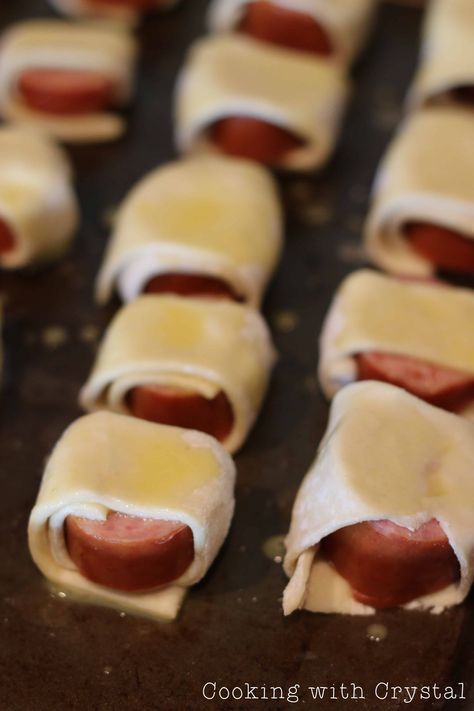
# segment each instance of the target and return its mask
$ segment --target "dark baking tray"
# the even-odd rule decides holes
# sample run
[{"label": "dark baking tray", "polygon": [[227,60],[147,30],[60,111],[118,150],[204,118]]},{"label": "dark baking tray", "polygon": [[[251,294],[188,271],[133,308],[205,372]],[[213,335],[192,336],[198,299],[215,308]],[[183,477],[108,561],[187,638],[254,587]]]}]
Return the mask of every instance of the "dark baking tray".
[{"label": "dark baking tray", "polygon": [[[66,425],[79,414],[75,398],[93,360],[95,331],[101,331],[116,308],[98,309],[92,299],[93,282],[108,236],[107,217],[140,175],[173,156],[170,100],[175,76],[192,39],[203,31],[204,0],[185,0],[181,8],[165,17],[150,18],[139,34],[143,49],[136,102],[130,114],[130,129],[124,140],[114,145],[73,150],[83,211],[82,228],[72,253],[61,263],[40,273],[0,274],[0,288],[6,298],[5,363],[0,416],[0,711],[112,710],[261,709],[307,708],[376,711],[474,708],[474,625],[472,601],[439,616],[388,611],[372,619],[296,614],[285,620],[281,613],[281,594],[286,581],[281,568],[261,552],[267,538],[287,531],[293,498],[324,430],[328,410],[316,383],[317,337],[328,302],[342,276],[361,265],[360,232],[374,170],[399,116],[402,99],[416,60],[420,14],[416,9],[384,5],[373,40],[355,73],[354,95],[337,153],[321,177],[281,179],[288,220],[286,252],[264,306],[281,356],[269,395],[256,428],[238,458],[237,511],[228,541],[206,580],[191,592],[176,623],[161,624],[51,596],[29,557],[26,542],[27,517],[37,491],[45,457]],[[201,687],[210,680],[231,688],[245,684],[289,687],[300,683],[299,704],[278,700],[219,701],[204,699]],[[466,683],[466,701],[378,700],[373,691],[379,681],[401,686]],[[41,0],[1,0],[0,22],[3,27],[20,18],[52,14]],[[312,701],[308,686],[352,683],[362,686],[366,699]],[[374,621],[384,624],[389,633],[384,641],[370,641],[366,628]]]}]

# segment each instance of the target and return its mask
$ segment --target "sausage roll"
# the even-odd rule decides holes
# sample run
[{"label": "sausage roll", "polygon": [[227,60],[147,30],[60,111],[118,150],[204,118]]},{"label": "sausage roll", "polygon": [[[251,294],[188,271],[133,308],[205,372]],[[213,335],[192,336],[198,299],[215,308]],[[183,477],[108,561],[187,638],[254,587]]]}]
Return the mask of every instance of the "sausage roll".
[{"label": "sausage roll", "polygon": [[474,274],[474,160],[472,150],[474,142],[474,122],[471,114],[462,109],[447,107],[425,109],[407,120],[394,140],[379,170],[375,183],[373,203],[366,228],[366,245],[369,255],[376,264],[390,272],[415,276],[427,276],[438,270]]},{"label": "sausage roll", "polygon": [[72,592],[94,603],[104,604],[163,619],[175,619],[187,589],[203,578],[216,556],[227,534],[233,514],[235,470],[232,460],[213,438],[198,432],[157,425],[121,415],[103,412],[85,416],[72,424],[56,445],[48,462],[37,500],[30,517],[28,536],[32,558],[45,577],[57,588]]},{"label": "sausage roll", "polygon": [[284,594],[284,613],[288,614],[299,608],[325,613],[370,614],[376,609],[399,606],[439,610],[461,602],[467,596],[474,574],[474,424],[426,403],[403,390],[384,383],[367,382],[353,384],[339,392],[333,402],[327,431],[315,460],[301,486],[294,505],[284,566],[290,580]]},{"label": "sausage roll", "polygon": [[74,17],[95,17],[123,21],[127,23],[135,24],[144,13],[169,9],[178,4],[179,0],[49,0],[52,6],[60,12],[66,15]]},{"label": "sausage roll", "polygon": [[424,36],[419,67],[408,98],[409,108],[416,108],[424,104],[443,103],[472,105],[474,101],[474,3],[470,0],[432,0],[429,6],[424,27]]},{"label": "sausage roll", "polygon": [[157,422],[202,430],[218,438],[232,453],[243,443],[260,409],[267,387],[275,355],[267,327],[259,313],[248,307],[229,301],[215,301],[167,296],[146,295],[139,298],[122,309],[112,322],[106,334],[93,370],[81,393],[81,404],[86,410],[103,409],[126,413]]},{"label": "sausage roll", "polygon": [[336,141],[348,93],[347,81],[342,68],[332,61],[290,52],[235,34],[222,34],[201,40],[194,45],[178,82],[176,109],[177,132],[176,137],[178,147],[183,152],[202,150],[219,151],[279,167],[296,170],[307,170],[320,167],[329,157]]},{"label": "sausage roll", "polygon": [[208,156],[178,161],[158,169],[147,176],[134,188],[120,210],[111,242],[97,282],[97,299],[102,303],[108,300],[115,285],[123,301],[130,301],[143,292],[164,293],[231,298],[259,306],[267,283],[278,261],[282,245],[282,219],[277,190],[272,178],[261,167],[246,161]]},{"label": "sausage roll", "polygon": [[339,287],[323,326],[320,342],[319,379],[324,392],[329,399],[342,387],[356,380],[382,380],[404,388],[420,398],[445,409],[469,412],[474,400],[474,334],[471,327],[474,317],[474,293],[469,289],[454,288],[442,283],[400,280],[367,270],[352,273]]},{"label": "sausage roll", "polygon": [[135,52],[135,43],[130,34],[120,27],[101,24],[72,23],[56,20],[30,20],[13,26],[4,33],[0,47],[0,113],[8,120],[25,124],[31,124],[63,141],[70,142],[88,142],[114,140],[124,132],[125,121],[116,111],[128,103],[132,89]]},{"label": "sausage roll", "polygon": [[236,30],[260,40],[291,49],[307,52],[318,55],[336,57],[345,64],[349,64],[357,55],[362,48],[368,34],[376,7],[376,0],[339,0],[336,4],[331,0],[263,0],[214,0],[210,7],[209,22],[211,30],[218,32]]},{"label": "sausage roll", "polygon": [[63,253],[70,243],[78,223],[79,212],[72,184],[71,166],[65,153],[47,138],[28,130],[9,127],[0,127],[0,266],[7,268],[18,268],[52,259]]}]

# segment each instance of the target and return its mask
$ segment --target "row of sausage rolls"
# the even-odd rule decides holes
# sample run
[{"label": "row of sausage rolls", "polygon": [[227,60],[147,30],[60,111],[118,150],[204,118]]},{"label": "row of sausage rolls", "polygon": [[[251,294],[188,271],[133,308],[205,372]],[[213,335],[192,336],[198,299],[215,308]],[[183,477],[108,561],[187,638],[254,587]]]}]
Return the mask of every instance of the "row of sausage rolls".
[{"label": "row of sausage rolls", "polygon": [[70,426],[55,447],[47,465],[37,500],[30,517],[28,536],[31,554],[38,567],[55,588],[71,591],[88,601],[117,607],[163,619],[175,619],[188,588],[201,580],[214,560],[228,532],[234,509],[235,468],[232,460],[215,439],[198,432],[152,424],[141,420],[111,413],[96,413],[79,419]]},{"label": "row of sausage rolls", "polygon": [[474,575],[474,424],[424,402],[401,389],[385,383],[371,381],[351,384],[339,392],[333,401],[328,427],[317,456],[298,492],[293,511],[284,566],[290,580],[283,599],[285,615],[301,608],[316,612],[355,614],[371,614],[377,609],[399,606],[438,611],[462,601],[468,594]]},{"label": "row of sausage rolls", "polygon": [[77,18],[101,18],[121,21],[130,24],[134,24],[146,13],[167,10],[173,8],[178,4],[179,0],[49,0],[52,6],[57,10],[65,15]]},{"label": "row of sausage rolls", "polygon": [[[205,428],[233,450],[241,445],[255,418],[263,397],[274,356],[269,336],[261,316],[242,302],[258,306],[265,286],[277,262],[281,246],[281,217],[275,185],[263,170],[251,164],[216,158],[190,160],[160,169],[135,190],[119,216],[116,233],[99,279],[99,296],[109,296],[115,279],[123,286],[124,300],[131,301],[143,291],[212,298],[216,301],[145,298],[121,312],[110,328],[90,384],[84,389],[83,402],[87,408],[107,407],[124,412],[132,411],[154,420]],[[68,245],[77,221],[77,208],[69,180],[69,168],[62,151],[45,139],[23,130],[3,129],[0,135],[1,158],[6,170],[0,170],[0,254],[4,266],[20,266],[57,255]]]},{"label": "row of sausage rolls", "polygon": [[117,112],[128,103],[132,94],[137,46],[129,32],[116,26],[98,23],[70,23],[58,20],[31,20],[14,25],[3,34],[0,49],[0,113],[5,120],[32,126],[62,141],[71,142],[109,141],[118,138],[125,131],[125,119]]},{"label": "row of sausage rolls", "polygon": [[474,274],[474,162],[471,148],[474,138],[474,126],[471,112],[474,96],[474,6],[471,0],[432,0],[426,14],[419,67],[408,95],[407,108],[418,110],[403,123],[380,166],[375,183],[372,209],[367,223],[365,237],[368,254],[375,264],[393,273],[417,276],[426,276],[437,272]]},{"label": "row of sausage rolls", "polygon": [[428,13],[420,67],[409,95],[408,107],[418,109],[401,127],[379,169],[365,237],[368,254],[376,264],[395,275],[415,277],[409,280],[362,270],[347,277],[337,291],[323,326],[320,342],[319,380],[326,397],[333,399],[328,427],[316,458],[300,488],[294,506],[284,566],[290,579],[283,601],[285,615],[297,609],[352,614],[371,614],[377,609],[399,606],[439,611],[464,600],[474,580],[474,428],[472,421],[474,394],[474,340],[471,335],[474,312],[473,292],[427,278],[440,271],[474,274],[474,162],[472,158],[474,124],[465,104],[472,104],[474,76],[468,60],[474,46],[474,10],[470,0],[433,0]]},{"label": "row of sausage rolls", "polygon": [[176,100],[176,142],[181,152],[218,152],[250,159],[274,167],[298,171],[320,168],[328,159],[334,149],[349,93],[349,84],[345,65],[352,59],[362,44],[377,4],[371,0],[360,2],[348,0],[335,5],[323,0],[302,0],[296,4],[281,0],[264,2],[243,0],[216,0],[210,9],[210,27],[218,33],[197,42],[192,48],[177,83]]},{"label": "row of sausage rolls", "polygon": [[119,211],[114,233],[98,279],[98,296],[103,302],[116,288],[126,303],[113,319],[100,346],[94,367],[79,396],[82,407],[92,413],[72,425],[57,445],[50,460],[30,522],[30,548],[34,561],[54,587],[72,591],[96,603],[113,605],[159,618],[174,619],[188,587],[202,579],[226,537],[234,507],[234,466],[227,452],[235,452],[243,443],[260,410],[276,355],[268,328],[257,309],[266,284],[278,260],[282,238],[281,214],[275,184],[262,168],[251,163],[218,157],[194,158],[164,166],[146,177],[131,193]]},{"label": "row of sausage rolls", "polygon": [[[375,0],[341,0],[335,5],[328,0],[255,0],[215,0],[209,10],[208,25],[211,31],[218,32],[236,30],[285,47],[320,55],[334,56],[345,64],[351,63],[360,51],[372,23]],[[178,4],[179,0],[50,0],[53,7],[64,14],[78,18],[85,17],[101,17],[134,22],[147,12],[170,9]]]},{"label": "row of sausage rolls", "polygon": [[260,409],[266,391],[275,355],[268,328],[258,311],[265,288],[279,260],[282,246],[282,216],[275,182],[264,169],[250,162],[219,156],[195,156],[163,166],[146,176],[131,192],[119,210],[113,235],[97,280],[97,299],[103,303],[116,290],[128,305],[117,314],[107,332],[92,374],[81,392],[81,403],[87,410],[106,408],[161,423],[198,429],[213,435],[232,453],[242,445]]},{"label": "row of sausage rolls", "polygon": [[0,127],[0,266],[6,268],[19,268],[53,259],[63,254],[70,244],[78,224],[79,210],[72,184],[72,169],[65,152],[49,139],[30,130],[10,127]]}]

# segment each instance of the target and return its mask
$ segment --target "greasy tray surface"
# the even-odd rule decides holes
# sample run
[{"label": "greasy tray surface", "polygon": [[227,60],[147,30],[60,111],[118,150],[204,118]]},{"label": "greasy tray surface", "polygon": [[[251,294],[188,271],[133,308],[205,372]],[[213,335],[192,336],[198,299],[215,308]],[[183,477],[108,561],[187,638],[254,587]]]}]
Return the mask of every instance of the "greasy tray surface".
[{"label": "greasy tray surface", "polygon": [[[44,459],[62,430],[77,415],[76,396],[92,362],[94,329],[102,330],[114,309],[102,310],[93,304],[92,288],[108,233],[105,217],[142,173],[172,157],[170,102],[173,79],[187,45],[202,30],[204,0],[186,0],[180,10],[165,17],[149,19],[141,34],[143,52],[137,104],[132,109],[130,131],[122,142],[101,148],[89,147],[73,151],[84,215],[81,232],[72,254],[60,264],[39,274],[0,274],[0,288],[7,300],[4,336],[6,358],[0,417],[0,709],[7,711],[47,711],[82,709],[147,709],[254,708],[277,709],[298,706],[281,701],[205,701],[201,692],[207,680],[230,687],[246,683],[288,686],[300,683],[299,702],[320,709],[367,709],[387,711],[408,706],[400,700],[377,701],[372,690],[378,682],[415,686],[466,682],[466,701],[446,701],[446,709],[474,709],[474,623],[472,602],[439,616],[388,611],[371,619],[299,614],[283,619],[280,600],[285,581],[281,568],[263,555],[262,545],[269,536],[286,532],[293,498],[323,431],[328,409],[315,383],[317,334],[331,295],[344,274],[360,265],[359,233],[373,171],[398,117],[398,109],[415,62],[420,12],[411,8],[383,7],[376,37],[356,72],[354,98],[337,155],[321,178],[283,180],[289,218],[287,250],[266,302],[265,314],[270,320],[281,356],[268,400],[257,427],[238,459],[237,511],[229,540],[207,579],[189,595],[178,622],[167,626],[52,597],[29,558],[25,536],[27,517],[37,491]],[[307,686],[358,683],[364,688],[365,700],[311,701]],[[49,12],[42,0],[9,0],[0,4],[0,24]],[[367,626],[378,621],[388,628],[388,637],[379,643],[368,640]],[[416,699],[410,709],[444,708],[443,703]]]}]

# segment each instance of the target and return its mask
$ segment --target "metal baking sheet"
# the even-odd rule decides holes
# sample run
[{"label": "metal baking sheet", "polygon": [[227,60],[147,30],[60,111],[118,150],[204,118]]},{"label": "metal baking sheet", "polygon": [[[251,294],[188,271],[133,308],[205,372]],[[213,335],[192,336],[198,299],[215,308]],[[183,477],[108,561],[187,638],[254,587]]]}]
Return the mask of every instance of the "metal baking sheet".
[{"label": "metal baking sheet", "polygon": [[[52,596],[29,558],[26,542],[26,519],[34,501],[46,455],[69,422],[79,414],[75,398],[93,360],[97,337],[118,305],[99,310],[92,299],[93,282],[107,240],[110,215],[134,181],[150,169],[173,157],[171,99],[174,79],[188,45],[203,30],[204,0],[185,0],[180,9],[164,17],[149,18],[140,32],[142,55],[136,101],[130,113],[130,129],[123,142],[73,150],[83,211],[82,227],[72,253],[58,265],[38,273],[0,274],[0,288],[6,299],[5,364],[0,417],[0,703],[1,711],[73,711],[77,709],[112,711],[181,711],[189,709],[274,709],[305,708],[378,711],[474,708],[474,621],[472,600],[440,616],[392,611],[377,614],[374,619],[296,614],[285,620],[281,613],[281,594],[286,581],[280,566],[263,554],[264,541],[287,530],[293,498],[323,433],[328,410],[316,384],[317,337],[328,302],[342,276],[363,263],[359,238],[374,170],[399,116],[402,99],[416,61],[420,10],[387,4],[382,7],[373,41],[355,72],[353,98],[337,154],[320,177],[283,178],[281,185],[288,216],[286,252],[264,306],[281,356],[269,395],[257,426],[237,460],[239,474],[235,520],[227,542],[206,580],[190,593],[177,623],[162,624]],[[0,25],[52,13],[41,0],[1,0]],[[451,684],[461,694],[463,682],[465,700],[437,700],[432,696],[424,701],[422,688],[437,684],[442,693]],[[382,641],[370,640],[369,624],[382,624],[388,633]],[[313,700],[310,687],[329,687],[324,699]],[[213,681],[226,699],[205,699],[213,692]],[[412,692],[391,687],[415,687],[415,698],[409,703]]]}]

